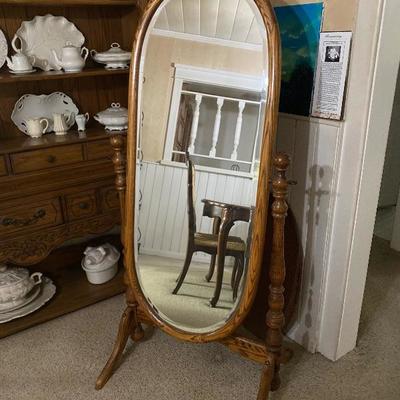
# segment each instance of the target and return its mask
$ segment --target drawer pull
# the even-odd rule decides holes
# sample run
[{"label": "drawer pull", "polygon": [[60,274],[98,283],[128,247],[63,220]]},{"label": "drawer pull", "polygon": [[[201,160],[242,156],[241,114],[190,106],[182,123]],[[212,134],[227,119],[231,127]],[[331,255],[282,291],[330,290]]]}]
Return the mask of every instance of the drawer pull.
[{"label": "drawer pull", "polygon": [[54,163],[56,161],[56,157],[52,155],[50,155],[47,157],[47,161],[50,163]]},{"label": "drawer pull", "polygon": [[1,225],[6,226],[27,226],[31,225],[35,223],[40,219],[44,218],[47,212],[43,209],[39,209],[31,218],[27,219],[21,219],[9,218],[5,217],[0,219],[1,223]]},{"label": "drawer pull", "polygon": [[79,208],[82,210],[87,210],[89,208],[89,204],[86,202],[83,202],[79,203]]}]

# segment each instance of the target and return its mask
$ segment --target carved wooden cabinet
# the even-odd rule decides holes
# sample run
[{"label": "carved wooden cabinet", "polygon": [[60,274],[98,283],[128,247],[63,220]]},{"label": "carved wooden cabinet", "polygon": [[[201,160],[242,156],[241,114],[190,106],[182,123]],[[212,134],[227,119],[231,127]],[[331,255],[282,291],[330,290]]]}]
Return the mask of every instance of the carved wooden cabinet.
[{"label": "carved wooden cabinet", "polygon": [[[33,141],[28,138],[20,137],[1,141],[0,156],[1,164],[0,189],[0,263],[5,262],[20,265],[33,265],[32,269],[42,269],[40,265],[35,265],[47,257],[51,251],[69,239],[85,237],[92,234],[101,234],[120,224],[120,212],[118,194],[114,184],[115,176],[112,160],[112,149],[109,136],[102,128],[89,130],[85,137],[79,137],[78,133],[73,131],[61,139],[52,134],[40,141]],[[63,269],[63,256],[55,257],[56,262],[47,273],[52,277],[57,275],[56,286],[62,297],[57,297],[40,311],[24,318],[0,325],[0,338],[27,327],[119,293],[123,290],[122,273],[109,284],[94,288],[87,282],[79,263],[83,248],[81,246],[74,256],[68,255],[71,265]],[[76,300],[69,304],[65,304],[65,297]]]},{"label": "carved wooden cabinet", "polygon": [[[114,172],[110,139],[103,127],[91,118],[87,124],[86,137],[81,137],[72,128],[66,136],[56,136],[52,133],[34,141],[20,132],[10,118],[16,101],[25,94],[41,95],[62,92],[71,97],[81,113],[88,112],[92,118],[95,113],[108,108],[113,101],[127,107],[129,69],[106,70],[103,65],[97,64],[89,57],[83,70],[77,73],[67,73],[60,71],[37,71],[31,74],[17,76],[10,73],[6,65],[0,67],[0,263],[4,262],[26,266],[30,265],[32,270],[42,270],[55,281],[57,288],[56,296],[42,309],[26,317],[0,325],[0,338],[24,328],[111,296],[123,290],[122,274],[108,284],[96,286],[88,284],[80,265],[84,245],[58,253],[53,250],[70,239],[81,239],[93,234],[103,234],[120,223],[119,201],[114,186]],[[85,38],[85,47],[103,52],[114,42],[118,42],[124,50],[131,50],[139,14],[136,0],[60,0],[56,2],[47,0],[7,0],[0,3],[0,28],[7,39],[10,56],[14,53],[10,43],[23,21],[30,21],[36,16],[49,14],[63,16],[76,25]]]},{"label": "carved wooden cabinet", "polygon": [[89,132],[86,137],[80,139],[77,133],[71,133],[60,141],[55,135],[37,143],[27,138],[20,138],[1,142],[0,156],[2,161],[2,175],[0,179],[0,251],[0,262],[10,262],[21,265],[34,264],[47,256],[52,249],[69,239],[105,232],[120,222],[118,196],[113,184],[114,174],[111,160],[112,152],[107,135],[100,129]]}]

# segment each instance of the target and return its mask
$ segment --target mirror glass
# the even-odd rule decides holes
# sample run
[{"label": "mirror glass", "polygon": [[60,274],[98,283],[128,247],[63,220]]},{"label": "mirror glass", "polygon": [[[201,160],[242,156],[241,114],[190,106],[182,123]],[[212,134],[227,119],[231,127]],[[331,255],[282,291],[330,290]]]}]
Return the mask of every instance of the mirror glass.
[{"label": "mirror glass", "polygon": [[246,276],[251,242],[252,217],[255,204],[261,139],[263,128],[267,81],[265,39],[265,29],[257,7],[252,0],[168,0],[163,3],[157,11],[147,32],[142,55],[139,94],[139,110],[137,179],[136,230],[135,247],[137,272],[143,292],[154,309],[167,322],[185,331],[196,332],[212,331],[223,324],[239,304]]}]

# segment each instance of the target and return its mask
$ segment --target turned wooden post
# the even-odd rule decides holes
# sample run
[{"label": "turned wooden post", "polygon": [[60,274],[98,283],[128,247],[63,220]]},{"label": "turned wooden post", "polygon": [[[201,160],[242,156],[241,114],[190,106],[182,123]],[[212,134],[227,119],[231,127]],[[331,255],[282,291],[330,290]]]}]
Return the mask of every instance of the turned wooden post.
[{"label": "turned wooden post", "polygon": [[[124,258],[125,273],[124,271],[124,282],[127,288],[125,293],[126,301],[126,308],[121,318],[117,338],[111,356],[100,374],[96,382],[96,389],[99,390],[104,386],[111,376],[122,355],[129,337],[130,336],[132,340],[137,341],[141,340],[144,336],[144,332],[138,317],[138,305],[132,288],[129,284],[127,269]],[[122,134],[113,134],[110,139],[111,144],[114,153],[112,159],[116,176],[115,179],[115,185],[118,192],[120,202],[121,222],[121,231],[123,232],[125,220],[124,216],[126,181],[126,159],[125,136]],[[121,241],[124,248],[124,236],[122,233]]]},{"label": "turned wooden post", "polygon": [[276,175],[272,183],[272,192],[274,199],[272,207],[273,229],[271,261],[269,274],[270,278],[270,283],[268,299],[268,310],[266,318],[267,331],[266,336],[266,344],[267,358],[265,363],[258,396],[257,400],[263,400],[267,399],[270,391],[278,390],[280,383],[279,371],[282,360],[282,353],[283,335],[282,331],[284,324],[284,292],[285,270],[284,247],[284,229],[288,208],[286,201],[289,183],[286,178],[286,172],[289,166],[290,162],[289,156],[283,153],[278,153],[274,158],[274,166],[276,171]]},{"label": "turned wooden post", "polygon": [[[123,232],[125,220],[124,216],[125,204],[126,182],[126,139],[125,134],[120,133],[111,135],[110,142],[114,153],[112,159],[114,166],[114,170],[116,175],[115,180],[115,186],[118,193],[120,203],[121,223],[121,232]],[[127,273],[125,269],[124,282],[127,287],[126,296],[127,305],[136,309],[138,305],[134,296],[133,291],[129,285]],[[136,341],[141,339],[144,334],[141,325],[137,319],[136,310],[135,311],[135,318],[136,320],[132,326],[136,327],[132,329],[131,335],[132,339]],[[124,236],[122,233],[121,238],[122,245],[124,246]]]},{"label": "turned wooden post", "polygon": [[114,165],[115,177],[115,186],[118,193],[120,203],[121,223],[122,227],[124,223],[125,193],[126,187],[126,163],[125,134],[113,134],[110,138],[110,142],[113,150],[113,154],[112,161]]}]

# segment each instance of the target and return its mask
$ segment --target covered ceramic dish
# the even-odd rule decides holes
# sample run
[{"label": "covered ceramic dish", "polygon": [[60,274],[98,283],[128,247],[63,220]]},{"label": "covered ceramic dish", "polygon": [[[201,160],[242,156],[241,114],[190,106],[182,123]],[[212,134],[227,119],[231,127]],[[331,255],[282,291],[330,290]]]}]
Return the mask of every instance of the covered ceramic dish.
[{"label": "covered ceramic dish", "polygon": [[0,265],[0,309],[1,311],[13,308],[17,306],[25,301],[25,297],[33,288],[41,283],[42,279],[42,274],[38,272],[29,275],[29,271],[24,268],[8,268],[4,265]]},{"label": "covered ceramic dish", "polygon": [[120,106],[120,103],[112,103],[110,107],[105,110],[98,113],[94,115],[94,119],[103,125],[104,125],[106,130],[115,131],[119,131],[128,129],[128,110],[125,108]]},{"label": "covered ceramic dish", "polygon": [[84,253],[85,256],[82,261],[82,267],[85,272],[90,283],[97,284],[102,284],[112,279],[116,274],[118,270],[118,262],[120,254],[116,248],[107,242],[106,244],[98,247],[87,247]]},{"label": "covered ceramic dish", "polygon": [[121,49],[120,45],[117,43],[112,43],[110,49],[104,52],[98,52],[94,49],[90,51],[90,53],[94,61],[98,63],[106,64],[105,69],[124,69],[128,68],[131,57],[131,53],[127,51]]}]

